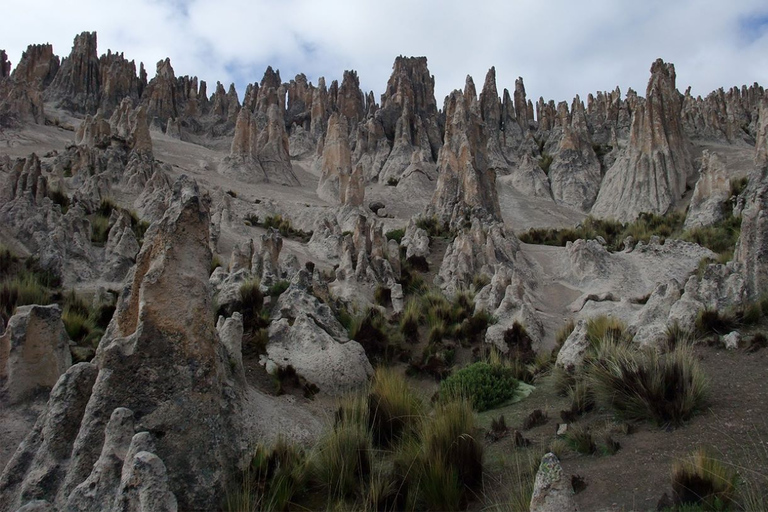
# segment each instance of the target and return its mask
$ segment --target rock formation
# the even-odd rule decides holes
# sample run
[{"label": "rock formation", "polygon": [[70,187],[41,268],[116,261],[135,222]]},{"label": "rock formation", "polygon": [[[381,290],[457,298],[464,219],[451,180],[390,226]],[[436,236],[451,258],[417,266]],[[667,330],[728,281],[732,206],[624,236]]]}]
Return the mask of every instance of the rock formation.
[{"label": "rock formation", "polygon": [[264,182],[288,185],[298,185],[298,180],[293,172],[290,158],[288,137],[285,127],[283,109],[285,92],[280,83],[279,74],[273,72],[270,66],[265,73],[260,86],[251,87],[246,94],[246,100],[238,116],[231,148],[230,155],[224,159],[220,167],[220,172],[253,182]]},{"label": "rock formation", "polygon": [[763,167],[768,166],[768,98],[762,101],[760,105],[759,116],[756,133],[756,147],[755,162],[758,167]]},{"label": "rock formation", "polygon": [[48,87],[51,83],[59,70],[60,64],[59,57],[54,54],[52,45],[48,44],[42,44],[40,45],[29,45],[26,51],[22,55],[20,60],[13,73],[12,78],[18,82],[24,82],[31,86],[41,89]]},{"label": "rock formation", "polygon": [[558,105],[557,113],[558,123],[561,127],[562,134],[552,155],[541,156],[543,159],[552,158],[547,171],[553,197],[557,202],[588,212],[597,197],[602,177],[600,163],[594,151],[589,133],[583,104],[577,95],[573,103],[569,114],[567,105],[563,102]]},{"label": "rock formation", "polygon": [[730,183],[724,161],[716,154],[705,150],[702,155],[698,181],[696,183],[684,226],[685,230],[711,225],[723,219],[726,213],[726,208],[731,206],[726,204],[730,196]]},{"label": "rock formation", "polygon": [[45,94],[47,100],[54,101],[57,106],[77,112],[88,113],[95,113],[99,106],[100,86],[100,65],[97,53],[97,37],[96,33],[83,32],[75,38],[72,50],[69,56],[63,59],[59,70]]},{"label": "rock formation", "polygon": [[741,232],[734,255],[734,260],[742,264],[748,299],[753,300],[760,298],[765,292],[768,280],[768,165],[757,170],[750,175],[750,181],[745,192],[746,205],[742,212]]},{"label": "rock formation", "polygon": [[72,363],[69,347],[69,339],[61,319],[61,310],[58,305],[44,306],[20,306],[8,322],[8,327],[0,338],[0,391],[5,392],[12,403],[25,399],[40,389],[51,388]]},{"label": "rock formation", "polygon": [[500,221],[501,215],[496,189],[496,176],[494,170],[489,167],[486,153],[487,137],[476,105],[477,99],[470,90],[468,95],[456,89],[447,99],[444,109],[446,117],[445,142],[439,153],[438,160],[438,184],[426,214],[436,216],[440,222],[455,226],[462,225],[471,217],[479,217]]},{"label": "rock formation", "polygon": [[0,80],[2,80],[10,77],[11,71],[11,63],[12,62],[8,61],[7,54],[5,50],[0,50]]},{"label": "rock formation", "polygon": [[559,460],[553,453],[547,453],[542,459],[536,477],[530,507],[530,512],[575,512],[579,511],[574,499],[574,492],[570,480],[564,472]]},{"label": "rock formation", "polygon": [[675,87],[675,67],[659,59],[653,64],[645,101],[640,103],[633,114],[629,146],[607,173],[592,211],[593,215],[605,218],[612,218],[624,222],[633,220],[642,212],[664,214],[676,204],[685,191],[687,181],[694,173],[687,139],[682,128],[681,115],[682,99]]},{"label": "rock formation", "polygon": [[343,115],[334,113],[329,120],[322,158],[322,173],[318,186],[318,196],[332,204],[338,203],[344,206],[362,206],[364,199],[364,184],[362,174],[362,167],[358,164],[353,171],[351,164],[351,154],[348,141],[348,127],[347,118]]}]

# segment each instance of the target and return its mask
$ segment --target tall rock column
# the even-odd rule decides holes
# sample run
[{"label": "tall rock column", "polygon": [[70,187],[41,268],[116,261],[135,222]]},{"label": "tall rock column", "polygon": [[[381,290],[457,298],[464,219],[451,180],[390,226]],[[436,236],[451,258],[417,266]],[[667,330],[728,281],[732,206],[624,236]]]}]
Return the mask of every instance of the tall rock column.
[{"label": "tall rock column", "polygon": [[496,221],[502,221],[495,183],[496,178],[494,170],[488,166],[487,151],[487,138],[477,104],[477,99],[471,90],[467,94],[455,89],[447,99],[444,110],[446,116],[445,139],[437,160],[438,170],[438,184],[426,213],[438,216],[439,220],[452,226],[463,225],[471,216]]},{"label": "tall rock column", "polygon": [[659,59],[651,66],[651,76],[647,88],[645,101],[639,103],[633,114],[628,147],[606,174],[592,212],[596,217],[611,218],[624,222],[633,220],[642,212],[664,214],[674,207],[685,191],[687,182],[695,173],[689,147],[690,143],[684,133],[681,119],[682,95],[676,90],[674,66]]},{"label": "tall rock column", "polygon": [[100,83],[100,65],[97,53],[97,32],[83,32],[75,38],[72,50],[69,56],[62,61],[61,66],[45,94],[47,100],[53,101],[60,107],[77,112],[90,113],[95,113],[99,105]]},{"label": "tall rock column", "polygon": [[348,125],[346,117],[338,113],[333,113],[329,120],[322,159],[322,174],[318,186],[318,195],[323,199],[333,204],[339,203],[342,205],[359,206],[363,204],[364,194],[364,186],[360,165],[356,166],[356,172],[353,172],[351,161],[351,153],[348,140]]}]

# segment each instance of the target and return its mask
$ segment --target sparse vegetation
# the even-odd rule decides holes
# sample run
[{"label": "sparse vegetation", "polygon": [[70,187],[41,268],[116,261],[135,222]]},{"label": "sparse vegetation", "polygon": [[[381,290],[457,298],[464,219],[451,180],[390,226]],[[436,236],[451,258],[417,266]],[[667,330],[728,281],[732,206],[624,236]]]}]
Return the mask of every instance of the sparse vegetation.
[{"label": "sparse vegetation", "polygon": [[290,282],[285,280],[279,280],[269,287],[267,291],[267,295],[274,297],[278,297],[288,289],[290,285]]},{"label": "sparse vegetation", "polygon": [[311,239],[313,233],[300,230],[293,227],[291,221],[288,219],[284,219],[281,215],[277,214],[265,217],[263,223],[259,223],[259,217],[252,214],[245,219],[253,226],[261,226],[267,229],[274,229],[280,232],[283,237],[297,239],[305,243]]},{"label": "sparse vegetation", "polygon": [[654,350],[640,350],[612,341],[604,341],[599,348],[597,354],[589,363],[589,377],[598,402],[608,405],[621,417],[631,420],[649,420],[661,425],[679,425],[701,409],[706,401],[708,387],[706,378],[688,345],[679,345],[670,352],[661,355]]},{"label": "sparse vegetation", "polygon": [[394,177],[390,177],[387,181],[387,186],[392,186],[394,187],[398,185],[399,181],[398,179]]},{"label": "sparse vegetation", "polygon": [[705,449],[699,449],[691,455],[682,460],[675,461],[672,468],[672,486],[675,497],[676,504],[683,506],[699,506],[703,510],[726,510],[736,503],[737,475],[735,469],[710,455]]},{"label": "sparse vegetation", "polygon": [[547,175],[548,175],[550,167],[553,161],[553,156],[544,152],[539,159],[538,164],[542,171]]},{"label": "sparse vegetation", "polygon": [[386,232],[385,236],[386,236],[387,240],[395,240],[399,244],[401,243],[405,233],[405,229],[397,229]]},{"label": "sparse vegetation", "polygon": [[493,408],[511,399],[515,394],[518,384],[511,369],[502,365],[493,365],[483,362],[477,362],[456,372],[441,383],[440,388],[440,395],[443,400],[448,400],[458,397],[465,397],[470,401],[474,408],[480,412]]}]

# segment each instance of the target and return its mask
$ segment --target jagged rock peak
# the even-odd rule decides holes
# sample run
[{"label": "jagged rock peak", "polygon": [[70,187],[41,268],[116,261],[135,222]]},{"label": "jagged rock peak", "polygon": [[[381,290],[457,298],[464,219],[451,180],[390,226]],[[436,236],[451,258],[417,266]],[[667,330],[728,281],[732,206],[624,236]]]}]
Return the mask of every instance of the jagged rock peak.
[{"label": "jagged rock peak", "polygon": [[280,70],[274,71],[272,67],[268,66],[264,74],[260,83],[260,88],[273,88],[278,89],[282,84],[279,71]]},{"label": "jagged rock peak", "polygon": [[638,102],[633,114],[628,146],[625,152],[607,172],[592,212],[596,216],[624,221],[632,221],[642,212],[664,214],[677,203],[685,191],[687,182],[695,173],[689,147],[690,143],[683,130],[681,117],[682,105],[682,95],[676,90],[674,66],[659,59],[651,66],[651,77],[647,86],[646,99]]},{"label": "jagged rock peak", "polygon": [[486,76],[482,91],[479,98],[482,117],[489,130],[493,130],[495,132],[501,128],[501,102],[497,91],[495,67],[491,67]]},{"label": "jagged rock peak", "polygon": [[384,128],[388,136],[394,137],[395,125],[401,111],[407,100],[416,114],[431,114],[437,112],[437,106],[434,94],[434,76],[430,75],[427,65],[427,57],[411,57],[397,56],[393,66],[393,71],[388,81],[385,92],[381,96],[381,106],[378,112],[386,112],[391,111],[396,112],[397,116],[385,116]]},{"label": "jagged rock peak", "polygon": [[0,79],[4,79],[10,77],[11,71],[11,62],[9,61],[5,50],[0,50]]},{"label": "jagged rock peak", "polygon": [[12,75],[13,79],[18,82],[23,81],[32,86],[44,88],[48,86],[54,79],[60,67],[60,60],[58,56],[54,55],[52,45],[48,44],[40,44],[38,45],[29,45],[26,50],[22,54],[21,58]]},{"label": "jagged rock peak", "polygon": [[142,79],[138,76],[135,62],[127,60],[122,53],[113,53],[109,51],[100,57],[100,107],[105,113],[109,114],[127,97],[137,103],[147,85],[146,78]]},{"label": "jagged rock peak", "polygon": [[99,104],[100,80],[100,67],[97,52],[97,32],[84,32],[75,37],[73,47],[69,56],[63,60],[59,70],[46,92],[46,98],[52,100],[59,106],[76,112],[95,113]]},{"label": "jagged rock peak", "polygon": [[445,135],[445,142],[440,150],[437,163],[439,176],[437,186],[427,212],[437,216],[441,222],[448,223],[453,227],[462,226],[471,216],[494,221],[502,221],[495,183],[496,178],[495,173],[488,165],[486,154],[487,139],[482,120],[476,107],[477,99],[456,89],[447,97],[444,109],[446,118]]},{"label": "jagged rock peak", "polygon": [[339,113],[347,118],[350,130],[360,121],[365,118],[365,97],[359,85],[359,78],[356,71],[352,70],[345,70],[341,85],[338,90],[336,101],[336,106]]},{"label": "jagged rock peak", "polygon": [[528,123],[532,118],[532,114],[529,110],[528,101],[526,97],[526,92],[523,79],[522,77],[518,77],[515,82],[514,101],[514,107],[517,120],[520,127],[525,130],[528,128]]}]

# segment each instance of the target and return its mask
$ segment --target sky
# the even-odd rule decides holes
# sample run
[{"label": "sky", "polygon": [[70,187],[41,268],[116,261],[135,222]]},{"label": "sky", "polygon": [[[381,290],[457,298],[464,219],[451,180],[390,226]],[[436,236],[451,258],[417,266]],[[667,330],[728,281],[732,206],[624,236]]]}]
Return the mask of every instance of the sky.
[{"label": "sky", "polygon": [[693,94],[705,96],[714,89],[757,82],[768,87],[768,0],[509,0],[505,1],[393,0],[386,2],[361,0],[73,0],[3,0],[0,49],[5,49],[14,65],[29,43],[51,43],[60,57],[69,54],[74,36],[83,31],[98,31],[99,54],[111,49],[146,65],[150,79],[157,61],[169,56],[177,76],[190,74],[208,82],[208,92],[213,93],[216,82],[235,83],[241,99],[248,83],[260,80],[268,64],[279,71],[284,82],[303,72],[313,84],[323,75],[328,85],[347,69],[357,70],[364,91],[374,90],[377,100],[385,87],[396,55],[427,56],[430,71],[435,77],[438,108],[452,89],[463,88],[467,74],[473,77],[479,93],[488,69],[495,65],[499,94],[505,87],[513,91],[516,77],[523,76],[528,97],[570,101],[578,93],[585,100],[587,93],[620,87],[624,95],[629,86],[644,95],[651,64],[657,57],[676,64],[678,90],[691,86]]}]

